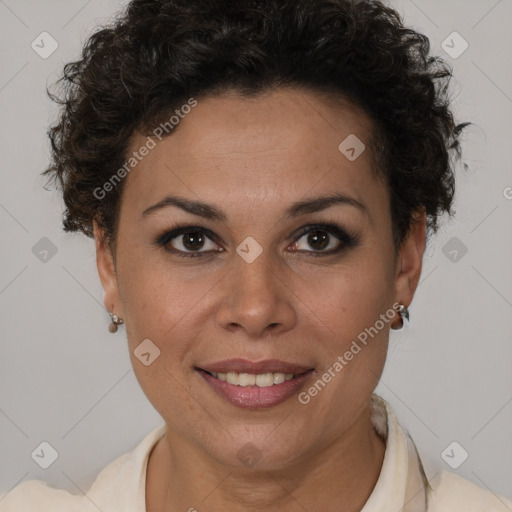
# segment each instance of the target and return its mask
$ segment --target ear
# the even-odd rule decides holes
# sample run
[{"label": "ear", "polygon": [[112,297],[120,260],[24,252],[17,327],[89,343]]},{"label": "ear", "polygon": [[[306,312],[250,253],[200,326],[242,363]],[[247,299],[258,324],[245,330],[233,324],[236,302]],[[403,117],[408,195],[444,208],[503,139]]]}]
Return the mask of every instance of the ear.
[{"label": "ear", "polygon": [[410,228],[410,232],[400,248],[397,258],[395,272],[395,300],[408,306],[411,304],[419,281],[422,269],[423,256],[426,245],[426,213],[424,207],[413,214],[413,221]]},{"label": "ear", "polygon": [[104,304],[108,312],[114,312],[122,318],[123,314],[119,294],[118,282],[112,253],[105,241],[104,231],[99,227],[96,221],[93,221],[93,225],[96,253],[96,261],[99,275],[104,291]]}]

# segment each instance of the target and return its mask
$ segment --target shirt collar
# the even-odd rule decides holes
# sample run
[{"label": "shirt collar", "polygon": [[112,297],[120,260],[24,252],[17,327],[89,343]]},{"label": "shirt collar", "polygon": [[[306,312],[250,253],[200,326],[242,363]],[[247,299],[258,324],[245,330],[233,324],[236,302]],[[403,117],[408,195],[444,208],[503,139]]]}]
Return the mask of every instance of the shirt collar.
[{"label": "shirt collar", "polygon": [[371,397],[372,417],[374,427],[378,434],[385,439],[386,445],[384,458],[378,480],[371,494],[361,512],[376,512],[401,511],[404,506],[408,471],[408,448],[406,438],[390,405],[382,398],[375,394]]}]

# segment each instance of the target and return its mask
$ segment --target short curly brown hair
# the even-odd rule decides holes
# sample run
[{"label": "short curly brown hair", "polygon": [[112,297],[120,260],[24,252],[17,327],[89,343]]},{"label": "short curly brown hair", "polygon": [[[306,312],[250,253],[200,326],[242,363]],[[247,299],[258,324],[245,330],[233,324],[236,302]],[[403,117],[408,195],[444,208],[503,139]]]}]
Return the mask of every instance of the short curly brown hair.
[{"label": "short curly brown hair", "polygon": [[62,190],[66,207],[63,224],[65,231],[80,231],[93,237],[93,219],[102,227],[109,245],[114,244],[123,182],[113,188],[106,199],[98,198],[94,191],[103,186],[126,159],[131,136],[136,130],[145,132],[158,124],[188,99],[234,90],[249,96],[281,86],[333,93],[362,107],[372,121],[381,143],[375,159],[390,193],[394,244],[398,248],[408,234],[415,210],[426,209],[428,233],[437,232],[439,216],[446,212],[451,215],[454,196],[454,156],[460,157],[460,133],[465,124],[455,124],[447,91],[452,69],[441,59],[431,55],[428,37],[404,26],[399,13],[378,1],[320,0],[132,0],[113,22],[94,33],[84,46],[80,60],[66,64],[57,85],[61,85],[60,96],[47,91],[51,98],[63,106],[59,119],[48,131],[52,150],[52,163],[43,173],[55,181]]}]

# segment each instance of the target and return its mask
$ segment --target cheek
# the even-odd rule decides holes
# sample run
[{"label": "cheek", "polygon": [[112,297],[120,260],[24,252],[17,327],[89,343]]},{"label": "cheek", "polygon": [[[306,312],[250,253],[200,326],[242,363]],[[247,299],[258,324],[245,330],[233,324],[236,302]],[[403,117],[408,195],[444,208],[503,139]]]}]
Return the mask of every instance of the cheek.
[{"label": "cheek", "polygon": [[313,326],[309,335],[315,342],[321,355],[315,379],[299,398],[306,409],[310,411],[310,424],[313,431],[324,429],[327,440],[336,437],[341,422],[348,422],[358,414],[362,404],[366,403],[377,385],[386,361],[390,326],[392,319],[392,289],[383,277],[382,271],[374,265],[366,273],[342,271],[315,282],[314,286],[309,288],[309,297],[306,288],[299,292],[312,307],[310,313],[304,308],[305,314],[310,316],[305,324]]},{"label": "cheek", "polygon": [[172,334],[188,316],[193,316],[200,308],[201,303],[211,285],[207,276],[201,276],[191,268],[187,270],[170,266],[161,258],[148,257],[125,261],[124,270],[120,275],[120,294],[123,305],[123,310],[126,317],[127,326],[135,336],[155,337],[155,339],[163,339]]},{"label": "cheek", "polygon": [[196,405],[186,390],[188,374],[184,374],[184,367],[190,373],[192,368],[191,350],[194,346],[194,337],[198,336],[194,329],[194,325],[198,325],[197,316],[201,309],[201,298],[204,298],[204,289],[199,283],[192,286],[174,273],[147,262],[143,264],[133,265],[128,279],[120,279],[121,298],[126,319],[125,323],[131,361],[136,377],[143,391],[149,400],[160,413],[171,415],[178,409],[185,417],[192,408],[197,416]]},{"label": "cheek", "polygon": [[[345,263],[327,272],[318,272],[315,278],[307,277],[302,272],[302,277],[295,282],[295,292],[303,303],[301,309],[306,318],[303,325],[310,338],[314,340],[322,354],[319,374],[330,371],[336,375],[329,387],[331,392],[339,396],[332,400],[351,400],[351,394],[360,392],[364,394],[372,391],[377,383],[386,360],[390,325],[394,317],[392,308],[394,291],[391,260],[380,256],[383,253],[375,248],[367,247]],[[339,364],[332,368],[338,360]]]},{"label": "cheek", "polygon": [[380,257],[377,248],[365,247],[354,253],[341,263],[335,266],[316,269],[314,273],[306,267],[296,269],[290,283],[295,295],[300,299],[298,303],[306,315],[310,315],[312,320],[317,317],[328,331],[346,336],[357,335],[358,331],[373,324],[392,302],[394,290],[393,285],[392,262]]}]

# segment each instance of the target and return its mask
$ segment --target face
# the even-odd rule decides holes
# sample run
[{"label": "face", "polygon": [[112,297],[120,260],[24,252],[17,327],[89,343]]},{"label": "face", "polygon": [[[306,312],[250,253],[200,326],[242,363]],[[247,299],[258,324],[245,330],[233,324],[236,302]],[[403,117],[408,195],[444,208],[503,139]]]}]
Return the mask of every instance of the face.
[{"label": "face", "polygon": [[[282,468],[327,447],[360,421],[385,364],[390,325],[398,320],[392,305],[399,301],[409,306],[420,275],[425,233],[424,215],[398,253],[393,248],[389,196],[386,186],[373,175],[370,145],[371,123],[353,104],[335,104],[313,92],[280,90],[248,99],[232,93],[197,100],[197,104],[180,122],[179,130],[158,142],[127,176],[121,204],[115,265],[96,228],[98,267],[105,291],[105,306],[124,318],[134,372],[144,392],[168,425],[169,434],[223,465],[242,466],[244,457],[257,454],[262,468]],[[338,147],[352,133],[367,146],[356,159]],[[145,136],[135,134],[130,149],[136,151],[148,142]],[[336,194],[339,201],[318,200]]]}]

